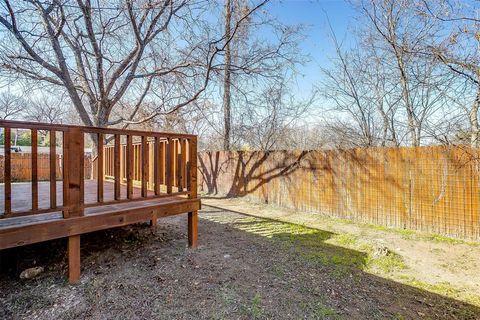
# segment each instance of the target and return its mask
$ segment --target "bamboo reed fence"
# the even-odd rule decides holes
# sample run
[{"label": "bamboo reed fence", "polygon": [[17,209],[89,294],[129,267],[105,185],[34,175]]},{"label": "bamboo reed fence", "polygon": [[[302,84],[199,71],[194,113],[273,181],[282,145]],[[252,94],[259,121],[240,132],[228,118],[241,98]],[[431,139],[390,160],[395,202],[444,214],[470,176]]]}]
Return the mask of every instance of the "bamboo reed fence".
[{"label": "bamboo reed fence", "polygon": [[221,152],[205,152],[199,154],[199,189],[206,193],[224,195],[230,197],[244,196],[255,200],[304,211],[317,212],[331,216],[365,223],[424,231],[462,238],[480,239],[480,151],[465,147],[432,146],[413,148],[382,148],[322,151]]}]

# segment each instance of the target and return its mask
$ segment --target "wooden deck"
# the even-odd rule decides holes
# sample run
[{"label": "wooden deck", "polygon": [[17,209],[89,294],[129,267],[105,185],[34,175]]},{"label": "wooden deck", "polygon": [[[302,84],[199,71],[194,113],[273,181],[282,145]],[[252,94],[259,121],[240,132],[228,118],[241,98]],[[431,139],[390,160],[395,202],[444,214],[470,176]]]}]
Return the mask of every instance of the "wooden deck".
[{"label": "wooden deck", "polygon": [[[69,281],[75,284],[80,278],[80,236],[85,233],[147,221],[154,225],[160,217],[184,213],[188,213],[188,234],[189,246],[197,247],[197,224],[200,201],[197,195],[197,137],[192,135],[74,126],[0,120],[0,128],[4,129],[5,145],[5,160],[3,182],[0,186],[0,250],[59,238],[68,237]],[[31,182],[17,183],[12,181],[12,160],[10,148],[11,130],[17,128],[31,130],[32,142],[31,165]],[[50,155],[49,181],[39,181],[38,160],[38,130],[49,133],[50,143]],[[86,140],[93,137],[98,141],[96,162],[94,166],[95,180],[84,180],[84,145]],[[63,153],[61,163],[57,164],[57,147],[60,134]],[[61,181],[57,181],[59,167],[61,167]]]},{"label": "wooden deck", "polygon": [[[154,198],[146,200],[141,197],[141,188],[133,188],[133,197],[132,201],[128,201],[115,203],[98,207],[88,207],[84,209],[85,216],[137,208],[144,206],[148,207],[155,206],[169,205],[175,202],[181,202],[188,198],[184,196],[178,196]],[[62,219],[63,215],[61,210],[57,211],[40,214],[20,216],[0,219],[0,230],[7,228],[29,224],[52,221]],[[31,183],[12,183],[12,213],[28,211],[31,207],[31,199],[30,195],[31,187]],[[39,209],[48,209],[50,204],[50,182],[41,182],[38,184],[39,196]],[[97,181],[93,180],[85,180],[85,205],[96,203],[97,195]],[[114,202],[114,182],[104,181],[104,196],[105,202]],[[62,198],[62,181],[57,181],[57,200]],[[0,184],[0,203],[4,205],[4,184]],[[127,200],[126,191],[126,186],[121,185],[121,199]],[[152,197],[155,193],[148,190],[148,197]],[[59,204],[62,205],[61,199]]]}]

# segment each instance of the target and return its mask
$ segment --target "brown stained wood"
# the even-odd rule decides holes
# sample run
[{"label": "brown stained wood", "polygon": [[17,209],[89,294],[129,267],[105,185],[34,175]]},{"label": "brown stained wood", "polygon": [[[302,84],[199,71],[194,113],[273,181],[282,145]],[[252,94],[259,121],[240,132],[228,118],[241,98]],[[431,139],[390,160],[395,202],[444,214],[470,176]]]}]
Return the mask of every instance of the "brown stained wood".
[{"label": "brown stained wood", "polygon": [[133,177],[134,163],[133,158],[134,154],[133,152],[132,137],[131,135],[127,135],[126,156],[127,162],[126,166],[127,174],[127,197],[128,199],[132,199],[133,195]]},{"label": "brown stained wood", "polygon": [[98,143],[97,156],[97,202],[101,203],[102,202],[104,201],[104,135],[100,132],[97,136]]},{"label": "brown stained wood", "polygon": [[121,159],[120,154],[120,136],[119,134],[115,134],[114,139],[114,178],[115,184],[114,193],[114,197],[116,200],[120,199],[120,186],[121,182],[120,171],[120,163]]},{"label": "brown stained wood", "polygon": [[4,152],[5,156],[4,163],[4,179],[5,189],[4,196],[5,202],[4,207],[4,211],[6,215],[11,213],[11,174],[11,129],[7,127],[4,130]]},{"label": "brown stained wood", "polygon": [[174,165],[175,157],[174,140],[169,138],[168,142],[166,159],[167,157],[166,164],[166,179],[167,193],[170,194],[172,193],[173,181],[175,170]]},{"label": "brown stained wood", "polygon": [[193,198],[197,198],[197,143],[197,139],[198,138],[194,137],[189,139],[189,179],[188,177],[190,188],[190,197]]},{"label": "brown stained wood", "polygon": [[198,232],[198,211],[191,211],[193,212],[188,212],[188,239],[189,247],[193,248],[193,249],[197,248]]},{"label": "brown stained wood", "polygon": [[[83,171],[84,163],[84,135],[80,129],[81,128],[73,127],[68,130],[65,135],[66,147],[64,151],[65,158],[64,161],[64,167],[66,171],[64,175],[64,185],[66,186],[64,191],[67,195],[64,207],[66,207],[68,212],[67,216],[70,217],[83,215],[84,195],[84,169]],[[67,183],[65,183],[65,178],[67,179]]]},{"label": "brown stained wood", "polygon": [[62,178],[63,182],[62,186],[63,190],[62,195],[63,193],[63,217],[68,219],[69,215],[69,202],[70,204],[69,195],[69,172],[71,171],[70,166],[70,162],[69,157],[70,153],[70,140],[68,136],[70,134],[66,131],[64,131],[62,139],[63,146],[62,173]]},{"label": "brown stained wood", "polygon": [[56,150],[56,131],[51,129],[49,133],[50,137],[49,158],[50,165],[49,166],[50,173],[49,171],[50,189],[50,208],[53,209],[57,207],[56,188],[57,183],[56,182],[56,163],[57,159]]},{"label": "brown stained wood", "polygon": [[[132,208],[125,207],[123,210],[121,205],[116,205],[112,208],[106,208],[109,206],[101,206],[99,212],[78,217],[72,217],[68,219],[58,219],[45,222],[25,224],[7,228],[0,228],[0,249],[5,249],[34,243],[97,231],[152,220],[152,212],[156,211],[157,218],[189,212],[193,212],[200,209],[200,199],[178,199],[166,198],[164,199],[155,199],[142,202],[136,202],[136,206]],[[129,205],[133,203],[125,203],[124,206]]]},{"label": "brown stained wood", "polygon": [[141,169],[142,176],[141,174],[141,191],[142,197],[146,197],[147,195],[148,174],[149,162],[148,146],[147,142],[147,138],[146,136],[142,136],[141,141],[141,152],[142,150],[141,158],[142,162]]},{"label": "brown stained wood", "polygon": [[160,167],[159,169],[160,163],[160,157],[161,143],[159,138],[155,138],[154,144],[153,147],[153,157],[154,177],[154,191],[155,195],[159,195],[160,193],[160,185],[161,187],[160,178]]},{"label": "brown stained wood", "polygon": [[31,185],[32,191],[31,189],[32,201],[32,211],[38,211],[38,133],[37,129],[32,129],[31,132]]},{"label": "brown stained wood", "polygon": [[187,140],[185,139],[181,139],[181,162],[182,164],[180,168],[181,174],[181,185],[183,191],[187,188],[187,179],[188,181],[187,172],[187,153],[188,155],[187,146]]},{"label": "brown stained wood", "polygon": [[186,138],[195,137],[195,135],[183,133],[176,133],[156,132],[124,129],[106,128],[84,126],[80,126],[60,124],[41,123],[24,121],[0,120],[0,127],[9,128],[35,129],[42,130],[48,130],[67,131],[72,128],[79,128],[82,132],[87,133],[119,134],[122,135],[139,135],[137,136],[145,135],[151,137],[165,137]]},{"label": "brown stained wood", "polygon": [[[196,247],[197,231],[197,212],[200,208],[200,200],[190,192],[172,192],[173,185],[178,184],[179,190],[185,189],[187,174],[190,180],[190,172],[185,168],[191,149],[187,152],[185,139],[194,139],[192,135],[184,135],[149,133],[141,134],[137,131],[99,128],[0,121],[0,126],[4,125],[6,142],[4,176],[4,200],[7,213],[0,220],[0,249],[4,249],[59,238],[68,237],[68,262],[70,283],[77,283],[80,278],[80,234],[147,221],[156,226],[157,218],[189,212],[189,242],[192,247]],[[32,155],[30,160],[32,165],[32,199],[31,208],[24,196],[16,210],[12,213],[11,202],[12,186],[10,141],[11,137],[11,126],[32,130]],[[90,180],[84,181],[85,173],[84,138],[87,133],[97,133],[99,151],[96,164],[97,183]],[[38,130],[49,130],[51,138],[49,172],[47,176],[48,182],[40,182],[38,144]],[[57,131],[63,133],[63,149],[61,166],[57,166],[56,144],[55,135]],[[160,186],[164,173],[169,183],[169,194],[160,194]],[[113,147],[103,145],[104,134],[114,134],[114,143]],[[27,194],[29,186],[22,184],[13,184],[17,194]],[[63,170],[62,190],[57,185],[57,167]],[[63,191],[63,207],[57,207],[56,199],[61,195],[57,191]],[[142,136],[141,145],[133,145],[132,135]],[[127,134],[127,146],[120,144],[120,134]],[[132,188],[135,178],[142,180],[141,188]],[[119,199],[122,188],[127,189],[127,199]],[[127,187],[122,184],[125,174],[127,178]],[[113,178],[114,182],[104,181],[104,177]],[[181,175],[175,182],[176,169]],[[136,194],[141,194],[142,198],[132,198]],[[168,138],[168,149],[164,149]],[[155,188],[150,192],[147,186]],[[113,199],[106,197],[106,191]],[[148,147],[152,144],[151,153]],[[164,168],[167,161],[168,169]],[[165,150],[168,154],[165,158]]]},{"label": "brown stained wood", "polygon": [[68,268],[69,280],[70,284],[74,284],[79,282],[80,278],[80,235],[74,235],[69,237],[68,238]]},{"label": "brown stained wood", "polygon": [[163,142],[160,142],[159,149],[159,153],[158,157],[159,161],[159,176],[160,182],[159,180],[160,185],[165,184],[165,148],[166,144],[164,140]]},{"label": "brown stained wood", "polygon": [[157,220],[158,220],[157,216],[157,212],[155,210],[153,211],[152,212],[152,220],[150,222],[150,226],[155,230],[157,226]]}]

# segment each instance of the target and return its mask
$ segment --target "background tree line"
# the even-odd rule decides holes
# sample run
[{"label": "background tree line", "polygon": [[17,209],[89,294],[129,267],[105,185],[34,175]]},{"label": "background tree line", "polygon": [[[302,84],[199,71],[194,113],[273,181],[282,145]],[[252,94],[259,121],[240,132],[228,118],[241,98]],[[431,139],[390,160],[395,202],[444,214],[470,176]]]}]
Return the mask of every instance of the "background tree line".
[{"label": "background tree line", "polygon": [[[140,128],[150,130],[195,132],[200,135],[200,147],[209,150],[232,149],[307,149],[466,143],[478,147],[480,131],[478,116],[480,104],[480,1],[375,0],[351,1],[358,15],[351,25],[353,36],[347,39],[330,27],[327,37],[336,51],[329,64],[319,68],[321,80],[307,97],[301,100],[292,93],[299,67],[310,58],[298,48],[302,41],[312,41],[305,36],[305,26],[285,24],[269,14],[270,0],[157,0],[124,1],[56,0],[3,1],[0,6],[0,39],[5,46],[0,47],[0,81],[2,93],[0,97],[0,116],[5,119],[27,119],[36,121],[80,123],[86,125]],[[319,18],[329,19],[319,11]]]}]

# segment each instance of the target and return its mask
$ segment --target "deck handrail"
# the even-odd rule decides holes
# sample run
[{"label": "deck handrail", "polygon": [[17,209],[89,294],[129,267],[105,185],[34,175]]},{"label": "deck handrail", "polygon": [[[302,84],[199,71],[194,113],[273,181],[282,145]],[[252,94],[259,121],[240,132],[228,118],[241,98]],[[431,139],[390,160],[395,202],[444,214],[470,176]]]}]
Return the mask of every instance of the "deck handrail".
[{"label": "deck handrail", "polygon": [[[84,208],[120,202],[150,199],[152,198],[179,195],[185,195],[191,198],[197,198],[196,170],[197,139],[196,135],[106,128],[5,120],[0,120],[0,128],[4,128],[5,163],[4,167],[5,197],[5,210],[0,218],[28,215],[57,211],[62,211],[64,218],[84,215]],[[31,163],[32,167],[32,203],[31,210],[20,212],[13,211],[11,197],[12,192],[11,159],[11,129],[31,129],[32,145]],[[50,208],[38,208],[38,178],[37,169],[38,151],[38,130],[49,131],[50,138]],[[83,168],[84,157],[79,157],[84,151],[85,135],[97,140],[96,159],[97,201],[93,203],[85,203],[84,177]],[[56,186],[56,137],[58,132],[62,134],[63,154],[62,160],[63,194],[63,202],[61,206],[57,203]],[[105,201],[103,188],[104,180],[110,179],[114,181],[114,201]],[[134,183],[140,183],[141,197],[134,198],[133,194]],[[126,184],[126,194],[123,198],[121,184]],[[139,137],[140,142],[133,142],[133,137]],[[114,175],[107,175],[105,169]],[[111,139],[106,139],[108,135]]]}]

